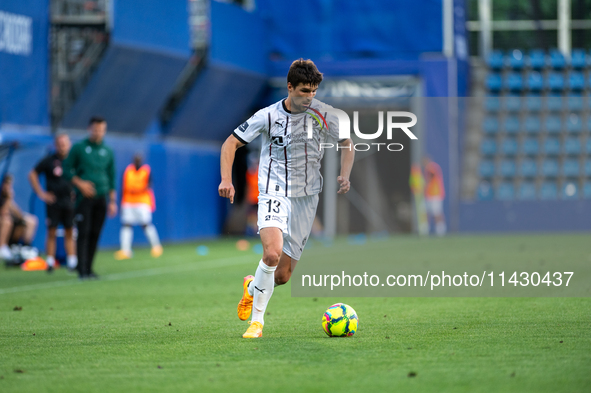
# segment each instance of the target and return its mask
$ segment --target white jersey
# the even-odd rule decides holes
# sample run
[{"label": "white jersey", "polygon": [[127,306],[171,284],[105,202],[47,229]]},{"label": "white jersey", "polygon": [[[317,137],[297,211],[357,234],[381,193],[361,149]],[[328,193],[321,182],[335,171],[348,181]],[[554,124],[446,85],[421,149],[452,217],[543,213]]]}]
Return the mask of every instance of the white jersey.
[{"label": "white jersey", "polygon": [[[304,113],[292,114],[285,106],[284,99],[257,112],[249,119],[233,131],[233,135],[243,143],[249,143],[262,134],[261,152],[259,164],[258,181],[259,192],[265,194],[289,197],[298,197],[319,194],[322,189],[322,177],[320,173],[321,161],[324,151],[320,149],[320,144],[329,141],[337,141],[339,132],[337,117],[326,112],[331,106],[314,99]],[[308,139],[308,124],[311,117],[313,129],[312,139]]]}]

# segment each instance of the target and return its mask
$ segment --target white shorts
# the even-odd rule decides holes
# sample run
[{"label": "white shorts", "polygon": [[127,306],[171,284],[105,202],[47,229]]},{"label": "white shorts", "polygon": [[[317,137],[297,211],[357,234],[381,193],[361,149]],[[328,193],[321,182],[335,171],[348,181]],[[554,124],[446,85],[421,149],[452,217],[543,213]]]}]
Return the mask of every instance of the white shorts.
[{"label": "white shorts", "polygon": [[319,194],[309,196],[299,197],[294,197],[274,196],[266,194],[260,194],[258,205],[258,230],[269,227],[273,227],[281,229],[284,237],[283,252],[295,260],[300,260],[304,248],[310,234],[314,220],[319,199]]},{"label": "white shorts", "polygon": [[443,200],[441,199],[426,199],[425,201],[427,213],[432,216],[439,216],[442,214],[443,210]]},{"label": "white shorts", "polygon": [[149,225],[152,221],[152,213],[151,208],[148,204],[139,203],[137,204],[123,204],[121,208],[121,223],[124,225]]}]

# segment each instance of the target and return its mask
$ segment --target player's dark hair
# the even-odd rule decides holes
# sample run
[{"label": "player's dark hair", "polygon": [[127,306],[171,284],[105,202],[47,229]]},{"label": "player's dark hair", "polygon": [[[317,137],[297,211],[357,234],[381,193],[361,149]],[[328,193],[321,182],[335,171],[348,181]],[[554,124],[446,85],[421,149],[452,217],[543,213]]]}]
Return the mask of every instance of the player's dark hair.
[{"label": "player's dark hair", "polygon": [[305,60],[301,58],[292,63],[288,72],[287,77],[287,82],[291,84],[295,89],[299,84],[309,84],[312,86],[318,86],[323,79],[323,74],[319,72],[315,64],[310,60]]},{"label": "player's dark hair", "polygon": [[97,123],[103,123],[107,121],[102,117],[98,116],[92,116],[89,121],[89,126],[94,124]]}]

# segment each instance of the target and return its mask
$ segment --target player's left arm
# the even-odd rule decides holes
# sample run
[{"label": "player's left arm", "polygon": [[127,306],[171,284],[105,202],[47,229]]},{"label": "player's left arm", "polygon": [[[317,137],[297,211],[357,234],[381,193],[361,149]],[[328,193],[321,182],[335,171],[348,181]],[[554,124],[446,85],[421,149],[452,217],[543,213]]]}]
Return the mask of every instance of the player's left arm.
[{"label": "player's left arm", "polygon": [[109,187],[107,211],[108,216],[112,217],[116,216],[118,208],[117,203],[117,196],[115,186],[115,168],[114,155],[111,150],[111,153],[110,161],[107,168],[107,172],[109,183]]},{"label": "player's left arm", "polygon": [[355,151],[352,145],[352,141],[350,138],[344,140],[339,143],[341,154],[341,165],[340,176],[338,176],[337,180],[340,186],[338,192],[339,194],[343,194],[347,193],[350,189],[350,174],[354,163]]}]

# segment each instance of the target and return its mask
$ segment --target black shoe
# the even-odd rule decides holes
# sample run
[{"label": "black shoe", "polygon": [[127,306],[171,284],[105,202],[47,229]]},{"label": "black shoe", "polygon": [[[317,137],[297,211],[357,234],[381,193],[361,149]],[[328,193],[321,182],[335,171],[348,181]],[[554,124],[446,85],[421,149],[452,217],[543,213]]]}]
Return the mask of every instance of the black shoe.
[{"label": "black shoe", "polygon": [[54,270],[54,267],[48,265],[46,270],[48,274],[52,274]]},{"label": "black shoe", "polygon": [[79,280],[81,281],[85,281],[89,280],[89,276],[86,274],[80,274],[79,276]]},{"label": "black shoe", "polygon": [[92,272],[87,275],[88,279],[94,280],[98,280],[99,278],[99,277],[96,273]]}]

